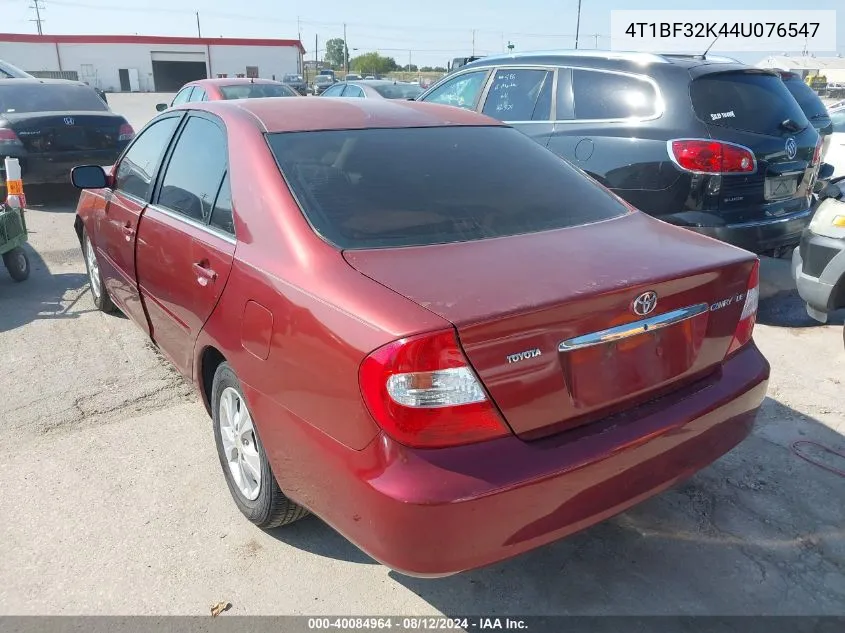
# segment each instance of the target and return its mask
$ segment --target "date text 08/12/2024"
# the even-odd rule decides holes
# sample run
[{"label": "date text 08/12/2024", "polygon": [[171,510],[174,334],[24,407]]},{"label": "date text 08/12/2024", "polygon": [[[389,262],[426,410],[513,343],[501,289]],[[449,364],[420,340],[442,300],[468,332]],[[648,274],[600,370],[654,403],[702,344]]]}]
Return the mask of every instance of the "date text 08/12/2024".
[{"label": "date text 08/12/2024", "polygon": [[376,629],[405,631],[434,630],[470,631],[475,630],[527,630],[528,626],[525,620],[517,618],[481,617],[402,617],[398,618],[384,617],[324,617],[308,618],[308,630],[351,630],[355,631]]}]

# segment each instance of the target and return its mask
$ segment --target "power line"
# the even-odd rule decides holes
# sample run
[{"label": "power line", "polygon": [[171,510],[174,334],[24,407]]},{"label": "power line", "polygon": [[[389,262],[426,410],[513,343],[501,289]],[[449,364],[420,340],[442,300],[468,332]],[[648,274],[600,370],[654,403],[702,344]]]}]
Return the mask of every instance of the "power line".
[{"label": "power line", "polygon": [[29,21],[36,22],[37,27],[37,31],[39,35],[43,35],[42,26],[43,21],[40,13],[41,9],[45,9],[46,8],[40,5],[40,0],[34,0],[34,1],[30,8],[35,9],[36,15],[36,19]]}]

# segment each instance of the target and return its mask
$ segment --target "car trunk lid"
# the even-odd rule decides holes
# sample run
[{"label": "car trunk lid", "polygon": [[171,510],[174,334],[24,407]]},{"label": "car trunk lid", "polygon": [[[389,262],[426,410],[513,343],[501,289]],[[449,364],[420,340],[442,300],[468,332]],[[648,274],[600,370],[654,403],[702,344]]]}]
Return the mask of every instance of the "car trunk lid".
[{"label": "car trunk lid", "polygon": [[[754,258],[747,252],[635,213],[613,220],[568,229],[455,244],[393,249],[344,251],[344,257],[353,268],[453,323],[471,364],[514,433],[528,440],[584,424],[653,398],[714,370],[724,360],[742,310],[744,294]],[[657,306],[648,314],[637,314],[631,309],[636,298],[649,291],[657,294]]]},{"label": "car trunk lid", "polygon": [[113,149],[120,146],[121,126],[126,123],[123,117],[110,113],[72,113],[45,112],[39,113],[3,114],[10,128],[15,132],[26,150],[30,153],[73,152],[83,150],[98,150]]}]

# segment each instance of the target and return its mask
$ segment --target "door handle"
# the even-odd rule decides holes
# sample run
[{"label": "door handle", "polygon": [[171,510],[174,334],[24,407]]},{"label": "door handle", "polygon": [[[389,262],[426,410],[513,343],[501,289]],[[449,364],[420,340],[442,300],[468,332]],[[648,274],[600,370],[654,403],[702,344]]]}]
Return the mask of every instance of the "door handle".
[{"label": "door handle", "polygon": [[208,264],[207,260],[202,262],[194,263],[192,267],[197,277],[197,281],[201,286],[205,286],[210,282],[216,281],[217,273],[212,269],[208,268]]},{"label": "door handle", "polygon": [[126,241],[130,241],[132,237],[133,237],[135,233],[135,229],[133,228],[131,224],[127,223],[122,228],[122,232],[124,233]]}]

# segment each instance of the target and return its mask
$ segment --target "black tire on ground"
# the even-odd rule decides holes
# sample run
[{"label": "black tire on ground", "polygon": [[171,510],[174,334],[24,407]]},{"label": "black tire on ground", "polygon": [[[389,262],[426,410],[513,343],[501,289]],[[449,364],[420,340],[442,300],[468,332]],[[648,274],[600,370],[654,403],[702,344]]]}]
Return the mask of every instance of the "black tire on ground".
[{"label": "black tire on ground", "polygon": [[[116,310],[116,306],[112,301],[103,283],[101,274],[98,276],[96,282],[89,263],[88,251],[89,243],[93,247],[87,234],[87,230],[83,228],[82,233],[82,251],[90,284],[92,297],[95,306],[101,311],[105,313],[111,313]],[[96,251],[94,248],[94,256],[96,260]]]},{"label": "black tire on ground", "polygon": [[29,277],[30,271],[30,266],[28,258],[23,248],[17,247],[3,255],[3,261],[12,279],[17,282],[25,281]]},{"label": "black tire on ground", "polygon": [[236,504],[245,517],[257,526],[264,529],[269,529],[292,523],[308,515],[309,511],[288,498],[281,490],[273,473],[257,431],[255,430],[255,441],[259,456],[261,472],[260,488],[256,500],[248,500],[240,491],[232,476],[224,450],[222,442],[220,420],[220,405],[221,395],[227,387],[236,390],[242,402],[246,402],[239,380],[229,364],[223,361],[218,367],[213,378],[212,393],[210,397],[215,441],[219,459],[227,485]]}]

